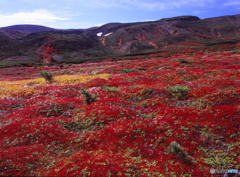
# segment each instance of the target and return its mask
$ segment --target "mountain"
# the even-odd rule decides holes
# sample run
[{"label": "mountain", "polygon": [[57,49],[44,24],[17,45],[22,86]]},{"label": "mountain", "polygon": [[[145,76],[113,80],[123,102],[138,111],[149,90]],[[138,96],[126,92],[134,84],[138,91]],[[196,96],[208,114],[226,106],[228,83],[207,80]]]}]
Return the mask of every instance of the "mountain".
[{"label": "mountain", "polygon": [[[23,25],[15,25],[11,26],[3,27],[0,28],[0,32],[5,33],[8,37],[13,38],[18,38],[23,37],[31,33],[45,32],[62,31],[75,31],[75,29],[56,29],[44,26],[38,25],[32,25],[27,24]],[[78,31],[84,31],[84,29],[78,29]]]},{"label": "mountain", "polygon": [[169,50],[179,48],[186,48],[199,46],[214,45],[226,43],[238,43],[240,40],[240,14],[235,15],[217,17],[213,18],[201,19],[195,16],[182,16],[170,18],[166,18],[155,21],[130,23],[109,23],[98,27],[94,27],[87,29],[64,30],[51,28],[37,25],[17,25],[0,28],[0,61],[13,61],[20,60],[42,62],[48,62],[72,60],[80,60],[87,57],[98,57],[124,53],[130,53],[141,52],[149,50]]},{"label": "mountain", "polygon": [[55,31],[45,32],[31,33],[21,38],[15,39],[11,39],[3,35],[0,35],[0,43],[4,45],[0,45],[1,54],[5,54],[1,56],[3,60],[1,61],[16,61],[16,56],[25,56],[23,60],[28,61],[43,62],[48,63],[54,61],[58,61],[78,58],[80,59],[84,57],[99,57],[109,55],[113,55],[114,51],[105,46],[100,42],[96,36],[89,33],[84,32],[80,30],[76,30],[72,31]]},{"label": "mountain", "polygon": [[23,32],[30,33],[36,32],[51,31],[57,31],[57,29],[47,27],[39,25],[15,25],[11,26],[5,27],[0,28],[0,31],[6,31],[10,30]]},{"label": "mountain", "polygon": [[[100,28],[103,32],[99,39],[104,45],[108,46],[114,50],[123,53],[127,53],[138,52],[143,51],[149,49],[158,49],[167,48],[173,45],[185,42],[196,43],[203,45],[213,42],[217,40],[221,40],[240,39],[240,13],[239,15],[227,16],[205,19],[200,19],[194,16],[184,16],[172,18],[162,19],[158,21],[150,22],[138,23],[128,24],[130,25],[122,24],[114,24],[106,25],[105,28],[101,27]],[[102,31],[97,29],[93,29],[96,31]],[[110,35],[105,35],[108,33]]]}]

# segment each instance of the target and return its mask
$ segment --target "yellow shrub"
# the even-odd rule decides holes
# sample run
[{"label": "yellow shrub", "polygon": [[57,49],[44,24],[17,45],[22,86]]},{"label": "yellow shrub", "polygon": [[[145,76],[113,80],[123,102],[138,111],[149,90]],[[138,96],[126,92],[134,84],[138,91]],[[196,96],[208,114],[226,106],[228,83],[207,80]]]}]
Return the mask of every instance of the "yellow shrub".
[{"label": "yellow shrub", "polygon": [[[16,96],[32,94],[41,92],[40,88],[37,87],[37,86],[46,84],[46,81],[43,79],[45,78],[40,78],[36,79],[32,79],[16,81],[0,81],[0,98],[3,97]],[[109,79],[109,75],[107,74],[97,74],[99,75],[83,76],[65,75],[53,77],[55,82],[50,85],[56,85],[75,84],[87,82],[93,79],[98,78]]]},{"label": "yellow shrub", "polygon": [[59,83],[62,84],[74,84],[87,82],[93,79],[98,78],[109,79],[109,74],[100,74],[96,75],[86,76],[82,76],[68,75],[56,76],[54,80]]}]

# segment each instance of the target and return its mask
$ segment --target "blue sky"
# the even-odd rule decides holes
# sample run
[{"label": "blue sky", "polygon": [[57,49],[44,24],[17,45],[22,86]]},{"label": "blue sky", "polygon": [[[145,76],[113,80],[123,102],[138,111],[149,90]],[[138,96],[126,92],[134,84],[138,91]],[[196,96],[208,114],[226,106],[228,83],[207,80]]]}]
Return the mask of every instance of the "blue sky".
[{"label": "blue sky", "polygon": [[240,14],[240,0],[0,0],[0,27],[1,27],[19,24],[31,24],[42,25],[55,28],[64,29],[68,29],[72,28],[77,29],[83,29],[111,22],[130,22],[147,21],[184,15],[193,15],[202,18],[207,18],[219,16]]}]

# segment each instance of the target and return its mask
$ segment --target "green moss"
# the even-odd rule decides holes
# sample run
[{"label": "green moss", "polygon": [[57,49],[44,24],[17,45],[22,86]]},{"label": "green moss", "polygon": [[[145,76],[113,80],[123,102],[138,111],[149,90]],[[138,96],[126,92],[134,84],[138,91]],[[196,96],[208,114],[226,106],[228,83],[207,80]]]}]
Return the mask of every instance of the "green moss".
[{"label": "green moss", "polygon": [[122,68],[122,73],[128,73],[139,72],[139,70],[135,69],[128,68],[124,68],[123,70]]},{"label": "green moss", "polygon": [[104,89],[109,92],[119,92],[119,89],[116,87],[105,87]]},{"label": "green moss", "polygon": [[234,163],[235,165],[235,159],[231,156],[234,155],[229,152],[224,152],[221,150],[214,150],[207,153],[207,155],[208,157],[204,159],[204,162],[208,164],[212,167],[218,169],[228,169],[235,168]]},{"label": "green moss", "polygon": [[177,85],[175,86],[168,87],[168,91],[169,90],[171,95],[176,98],[180,100],[180,99],[184,99],[188,94],[190,90],[188,90],[190,89],[186,86]]}]

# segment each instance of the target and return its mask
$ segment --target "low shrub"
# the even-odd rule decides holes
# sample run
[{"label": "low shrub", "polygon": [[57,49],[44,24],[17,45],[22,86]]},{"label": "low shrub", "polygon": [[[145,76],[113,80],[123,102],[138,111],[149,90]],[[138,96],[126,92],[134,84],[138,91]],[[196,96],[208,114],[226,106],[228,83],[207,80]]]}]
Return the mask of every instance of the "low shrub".
[{"label": "low shrub", "polygon": [[181,63],[185,64],[190,63],[188,61],[182,58],[178,59],[178,62]]},{"label": "low shrub", "polygon": [[174,142],[171,142],[167,148],[167,152],[168,154],[172,154],[176,155],[177,158],[181,160],[188,165],[192,165],[192,163],[190,159],[188,157],[188,153],[183,149],[185,148],[182,148],[180,144],[179,145],[176,141],[172,141]]},{"label": "low shrub", "polygon": [[139,70],[138,69],[134,69],[124,68],[123,70],[122,68],[122,73],[128,73],[139,72]]},{"label": "low shrub", "polygon": [[188,94],[190,90],[189,89],[187,86],[175,85],[177,86],[168,87],[168,91],[169,90],[171,95],[176,98],[180,100],[180,99],[184,99]]},{"label": "low shrub", "polygon": [[49,72],[42,70],[44,71],[40,71],[41,76],[47,81],[52,82],[53,80],[53,74]]},{"label": "low shrub", "polygon": [[89,105],[90,103],[91,105],[91,103],[96,101],[96,97],[92,94],[88,92],[89,91],[84,88],[81,88],[80,91],[84,96],[85,98],[85,103]]}]

